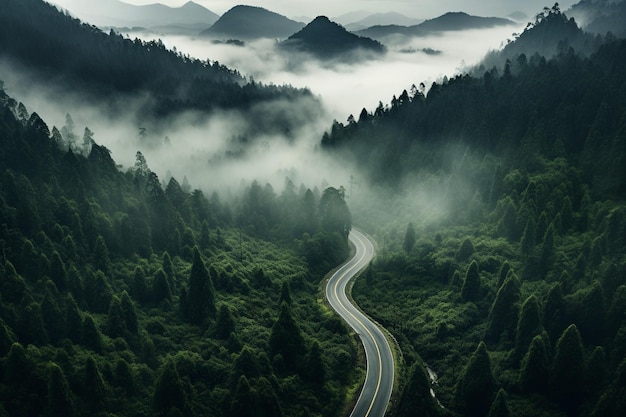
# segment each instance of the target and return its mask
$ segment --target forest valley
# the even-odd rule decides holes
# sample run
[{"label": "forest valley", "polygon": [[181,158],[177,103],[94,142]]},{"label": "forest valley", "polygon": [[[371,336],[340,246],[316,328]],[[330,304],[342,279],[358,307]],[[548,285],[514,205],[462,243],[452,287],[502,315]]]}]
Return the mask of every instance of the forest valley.
[{"label": "forest valley", "polygon": [[[574,23],[555,7],[547,10],[500,55],[464,74],[394,96],[391,104],[332,125],[321,140],[320,151],[329,157],[360,162],[368,191],[349,193],[342,187],[309,188],[286,179],[282,191],[254,181],[231,199],[195,188],[174,178],[160,179],[139,151],[134,166],[122,170],[88,128],[79,136],[69,115],[65,127],[49,127],[36,112],[8,95],[0,82],[0,416],[345,416],[366,372],[358,339],[323,301],[323,277],[349,256],[347,234],[354,222],[378,241],[379,254],[354,285],[353,296],[360,307],[387,329],[397,342],[397,384],[388,416],[626,416],[626,42],[611,35],[579,40],[585,51],[559,39],[553,56],[511,51],[538,33],[562,33]],[[422,205],[408,204],[416,191],[444,202],[437,216],[428,216]],[[282,94],[280,88],[254,85],[254,98]],[[239,75],[217,66],[210,69],[238,79],[228,87],[239,92]],[[165,92],[151,111],[161,114],[171,99]],[[176,100],[177,106],[202,107],[202,97],[195,97],[191,104]],[[251,101],[243,89],[237,100]],[[135,41],[136,50],[151,47]],[[287,88],[286,94],[309,94]]]}]

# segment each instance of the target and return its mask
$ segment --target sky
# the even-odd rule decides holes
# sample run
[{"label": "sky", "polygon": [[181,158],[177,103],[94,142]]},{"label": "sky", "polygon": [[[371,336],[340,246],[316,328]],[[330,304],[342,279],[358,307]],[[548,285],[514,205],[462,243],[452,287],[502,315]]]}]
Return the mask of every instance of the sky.
[{"label": "sky", "polygon": [[[243,4],[262,7],[290,17],[300,17],[304,16],[312,18],[316,16],[323,15],[334,17],[350,12],[363,10],[375,13],[396,12],[404,14],[410,17],[425,19],[436,17],[449,11],[459,11],[482,16],[505,16],[516,11],[521,11],[531,16],[535,14],[546,6],[552,6],[553,2],[546,0],[392,0],[319,0],[313,1],[305,0],[193,0],[197,3],[220,15],[236,5]],[[174,7],[180,7],[189,0],[125,0],[126,3],[139,5],[146,4],[159,3]],[[99,0],[50,0],[69,9],[76,4],[83,4]],[[565,0],[559,2],[562,10],[566,10],[579,0]]]}]

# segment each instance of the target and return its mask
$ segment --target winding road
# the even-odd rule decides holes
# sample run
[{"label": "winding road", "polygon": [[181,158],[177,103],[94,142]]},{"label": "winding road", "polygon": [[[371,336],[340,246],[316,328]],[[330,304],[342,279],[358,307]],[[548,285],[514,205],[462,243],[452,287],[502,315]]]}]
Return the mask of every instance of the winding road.
[{"label": "winding road", "polygon": [[365,381],[360,395],[350,417],[384,417],[391,395],[394,382],[394,365],[392,352],[386,338],[380,328],[361,312],[351,303],[346,294],[346,288],[350,280],[360,271],[368,265],[375,253],[372,242],[362,233],[352,228],[349,238],[356,248],[356,254],[336,272],[329,279],[326,286],[326,297],[333,308],[352,328],[360,337],[366,353],[367,369]]}]

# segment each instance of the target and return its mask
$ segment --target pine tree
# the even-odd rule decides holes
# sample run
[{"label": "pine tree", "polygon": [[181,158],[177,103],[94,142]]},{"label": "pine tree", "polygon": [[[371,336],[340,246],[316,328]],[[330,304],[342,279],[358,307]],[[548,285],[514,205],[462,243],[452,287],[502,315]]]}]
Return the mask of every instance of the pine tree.
[{"label": "pine tree", "polygon": [[522,305],[521,311],[517,325],[514,350],[513,355],[513,361],[517,364],[528,348],[534,337],[540,334],[543,330],[541,322],[541,308],[539,304],[539,301],[536,296],[532,295],[526,299]]},{"label": "pine tree", "polygon": [[305,354],[305,343],[301,332],[292,316],[291,310],[288,304],[284,303],[281,306],[279,316],[277,320],[273,325],[269,341],[270,351],[272,355],[276,355],[280,354],[284,359],[286,366],[291,370],[295,370],[298,366],[302,358]]},{"label": "pine tree", "polygon": [[230,410],[229,417],[256,417],[256,412],[255,408],[257,401],[257,396],[250,386],[248,379],[243,374],[239,379],[236,388],[231,397]]},{"label": "pine tree", "polygon": [[93,357],[89,356],[86,361],[81,385],[83,394],[81,398],[85,401],[89,411],[92,415],[105,410],[106,409],[107,395],[107,391],[105,383],[101,373]]},{"label": "pine tree", "polygon": [[576,415],[578,406],[581,402],[583,391],[584,361],[584,356],[582,343],[579,332],[576,326],[572,324],[562,334],[557,343],[550,376],[550,393],[552,398],[559,403],[569,416]]},{"label": "pine tree", "polygon": [[172,361],[167,361],[161,368],[157,379],[155,385],[153,400],[155,410],[159,416],[168,416],[173,409],[177,409],[184,414],[188,414],[189,406],[187,395],[184,389],[183,383]]},{"label": "pine tree", "polygon": [[281,286],[281,291],[279,299],[279,304],[280,306],[283,302],[289,305],[292,305],[292,298],[290,286],[288,281],[283,281],[283,282]]},{"label": "pine tree", "polygon": [[117,296],[114,296],[111,302],[107,317],[105,328],[106,333],[112,338],[114,339],[118,337],[125,337],[127,333],[126,326],[120,300]]},{"label": "pine tree", "polygon": [[145,303],[148,299],[148,287],[145,273],[143,269],[139,265],[135,269],[133,280],[131,287],[131,292],[136,300],[140,303]]},{"label": "pine tree", "polygon": [[557,283],[550,288],[543,311],[543,318],[544,326],[550,337],[551,344],[554,345],[564,328],[565,306],[561,283]]},{"label": "pine tree", "polygon": [[461,291],[461,297],[463,301],[476,301],[480,298],[481,288],[481,284],[478,266],[477,262],[475,260],[470,263],[467,270]]},{"label": "pine tree", "polygon": [[513,323],[517,323],[519,311],[520,283],[515,273],[510,272],[497,293],[489,313],[484,339],[488,343],[498,343],[503,333],[505,334],[505,340],[512,341],[514,332]]},{"label": "pine tree", "polygon": [[70,388],[62,369],[56,363],[51,363],[48,368],[49,372],[48,381],[47,404],[46,416],[53,417],[71,417],[74,413],[73,400]]},{"label": "pine tree", "polygon": [[305,379],[314,384],[314,386],[319,388],[323,387],[326,377],[326,370],[322,355],[321,348],[318,342],[314,341],[312,344],[311,349],[307,358],[305,369],[303,371]]},{"label": "pine tree", "polygon": [[128,363],[123,359],[119,359],[116,364],[115,371],[115,384],[119,387],[123,388],[126,394],[127,395],[132,396],[136,391],[137,387],[137,383],[134,375]]},{"label": "pine tree", "polygon": [[416,235],[415,228],[412,222],[409,222],[406,230],[404,239],[403,246],[404,251],[408,254],[413,248],[416,242]]},{"label": "pine tree", "polygon": [[172,297],[172,293],[167,276],[163,269],[159,269],[156,273],[152,285],[152,300],[157,303],[165,300],[170,301]]},{"label": "pine tree", "polygon": [[255,417],[283,417],[283,412],[276,393],[272,385],[265,377],[262,377],[257,380],[256,386],[257,402]]},{"label": "pine tree", "polygon": [[226,340],[235,329],[235,323],[227,304],[222,304],[219,311],[218,316],[216,323],[216,332],[215,336],[219,339]]},{"label": "pine tree", "polygon": [[431,387],[429,378],[426,370],[420,362],[415,362],[411,367],[409,373],[410,376],[399,400],[397,407],[397,415],[401,417],[407,417],[417,415],[427,417],[435,417],[440,415],[437,404],[432,396],[430,391]]},{"label": "pine tree", "polygon": [[521,390],[526,393],[533,392],[543,394],[547,393],[550,370],[550,366],[549,359],[545,343],[541,336],[535,336],[530,345],[527,352],[522,360],[519,377],[519,385]]},{"label": "pine tree", "polygon": [[490,359],[484,343],[480,342],[459,379],[456,386],[456,402],[466,415],[472,417],[485,416],[488,412],[496,392],[497,384],[492,372]]},{"label": "pine tree", "polygon": [[66,298],[65,307],[65,317],[64,324],[65,322],[64,336],[66,337],[74,343],[80,343],[81,339],[81,330],[83,319],[79,308],[71,293],[69,293]]},{"label": "pine tree", "polygon": [[507,417],[511,416],[511,412],[507,402],[507,396],[505,390],[501,387],[497,393],[496,397],[491,405],[489,412],[488,417]]},{"label": "pine tree", "polygon": [[83,319],[81,330],[81,344],[91,349],[96,353],[101,354],[103,353],[103,345],[102,336],[92,316],[88,314],[86,314]]},{"label": "pine tree", "polygon": [[129,332],[133,334],[137,334],[138,330],[138,321],[136,312],[134,304],[129,295],[127,291],[124,290],[121,295],[120,302],[121,307],[126,328]]},{"label": "pine tree", "polygon": [[193,324],[200,324],[206,319],[210,317],[214,317],[216,313],[215,298],[215,292],[213,283],[205,266],[198,248],[194,248],[194,257],[189,279],[188,291],[186,296],[187,300],[187,304],[184,310],[187,315],[187,319]]}]

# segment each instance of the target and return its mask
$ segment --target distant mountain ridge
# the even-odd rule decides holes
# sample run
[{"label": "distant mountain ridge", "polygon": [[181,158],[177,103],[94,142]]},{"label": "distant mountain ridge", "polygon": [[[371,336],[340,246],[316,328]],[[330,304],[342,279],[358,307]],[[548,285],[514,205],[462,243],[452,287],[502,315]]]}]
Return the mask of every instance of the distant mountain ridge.
[{"label": "distant mountain ridge", "polygon": [[380,43],[370,38],[359,36],[349,32],[343,26],[331,21],[327,16],[319,16],[300,31],[294,34],[280,45],[287,50],[294,50],[309,53],[319,58],[326,59],[340,58],[341,59],[351,60],[355,58],[354,54],[359,51],[376,54],[381,54],[385,52],[385,47]]},{"label": "distant mountain ridge", "polygon": [[399,35],[410,37],[415,36],[426,36],[433,33],[448,31],[457,31],[473,29],[483,29],[516,24],[512,20],[496,17],[485,17],[473,16],[463,12],[449,12],[436,18],[427,20],[417,25],[410,26],[394,25],[389,25],[375,26],[355,32],[357,35],[366,36],[378,40],[380,40],[386,36]]},{"label": "distant mountain ridge", "polygon": [[423,19],[415,19],[396,12],[390,12],[386,13],[377,13],[347,24],[342,25],[347,29],[352,32],[365,29],[372,26],[393,25],[412,26],[423,22]]},{"label": "distant mountain ridge", "polygon": [[84,0],[76,3],[68,9],[73,14],[77,15],[80,19],[99,26],[114,27],[143,27],[150,28],[176,26],[191,27],[201,24],[205,26],[213,24],[220,16],[194,1],[189,1],[179,7],[172,7],[159,3],[144,5],[134,5],[118,0]]},{"label": "distant mountain ridge", "polygon": [[572,6],[567,12],[567,14],[574,17],[584,30],[604,35],[608,32],[612,32],[616,37],[626,37],[626,1],[622,0],[583,0]]},{"label": "distant mountain ridge", "polygon": [[260,7],[242,5],[238,5],[229,10],[223,15],[209,28],[199,33],[203,36],[222,37],[227,37],[244,40],[263,38],[275,38],[284,39],[303,28],[305,24],[301,22],[297,22],[279,14]]}]

